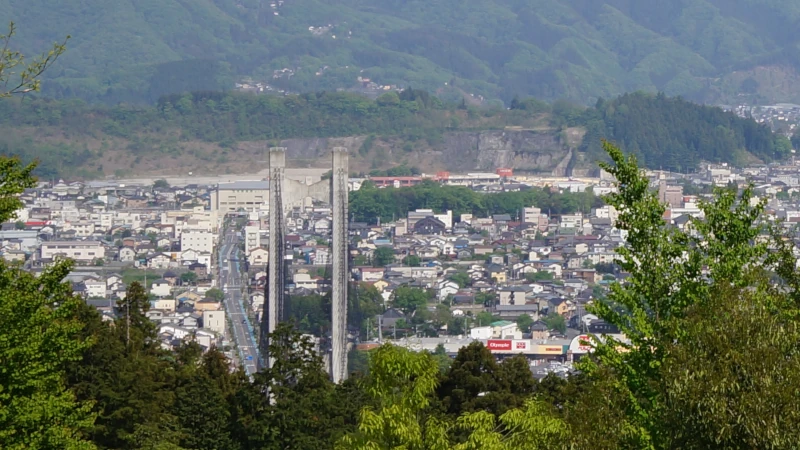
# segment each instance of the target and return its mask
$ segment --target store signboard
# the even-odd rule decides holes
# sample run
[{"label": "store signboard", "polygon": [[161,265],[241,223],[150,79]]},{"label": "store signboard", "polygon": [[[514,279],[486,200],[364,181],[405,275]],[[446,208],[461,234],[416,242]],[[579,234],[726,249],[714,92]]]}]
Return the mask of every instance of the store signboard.
[{"label": "store signboard", "polygon": [[488,340],[487,346],[490,351],[510,351],[512,348],[512,340]]}]

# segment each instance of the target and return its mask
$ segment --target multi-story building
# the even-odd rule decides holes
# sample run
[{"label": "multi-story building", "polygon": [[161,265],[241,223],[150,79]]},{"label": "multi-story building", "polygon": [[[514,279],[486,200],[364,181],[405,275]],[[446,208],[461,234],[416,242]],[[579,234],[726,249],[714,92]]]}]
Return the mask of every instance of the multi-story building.
[{"label": "multi-story building", "polygon": [[107,287],[106,282],[101,280],[88,279],[84,281],[84,285],[86,288],[86,293],[88,297],[93,298],[106,298],[106,293]]},{"label": "multi-story building", "polygon": [[222,310],[207,310],[203,312],[203,328],[220,334],[224,334],[226,325],[225,318],[225,312]]},{"label": "multi-story building", "polygon": [[228,183],[219,183],[216,190],[211,191],[211,206],[212,211],[233,212],[240,210],[251,211],[263,210],[268,208],[269,200],[269,181],[239,181]]},{"label": "multi-story building", "polygon": [[660,201],[669,204],[671,207],[678,208],[682,206],[683,196],[683,186],[669,186],[663,179],[659,184],[658,196]]},{"label": "multi-story building", "polygon": [[183,251],[191,249],[203,253],[213,253],[214,238],[214,234],[207,231],[184,230],[181,234],[181,250]]},{"label": "multi-story building", "polygon": [[582,226],[583,218],[582,213],[577,213],[573,214],[562,214],[560,222],[560,228],[578,228]]},{"label": "multi-story building", "polygon": [[548,215],[542,213],[540,208],[536,207],[524,207],[521,214],[523,223],[536,224],[538,231],[546,231],[549,221]]},{"label": "multi-story building", "polygon": [[247,255],[253,250],[261,246],[260,233],[260,228],[257,226],[249,225],[244,227],[245,245],[245,251]]},{"label": "multi-story building", "polygon": [[69,258],[79,262],[90,262],[96,259],[105,257],[105,248],[100,242],[94,241],[52,241],[41,244],[40,253],[41,259],[45,261],[51,261],[57,258]]}]

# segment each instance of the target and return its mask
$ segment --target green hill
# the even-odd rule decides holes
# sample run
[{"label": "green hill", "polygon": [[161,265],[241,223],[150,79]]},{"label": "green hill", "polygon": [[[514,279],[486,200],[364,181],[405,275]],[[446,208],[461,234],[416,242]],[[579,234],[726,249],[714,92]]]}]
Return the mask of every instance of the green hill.
[{"label": "green hill", "polygon": [[[567,98],[584,103],[634,90],[660,91],[704,101],[726,101],[742,93],[772,100],[788,100],[799,96],[792,88],[800,61],[800,2],[793,0],[491,0],[480,1],[354,0],[83,0],[77,3],[51,0],[7,0],[0,5],[0,16],[18,22],[20,46],[29,54],[70,33],[73,37],[67,54],[49,75],[44,92],[51,97],[78,97],[109,102],[155,101],[162,94],[195,90],[230,89],[238,78],[249,76],[284,89],[302,92],[354,87],[358,75],[380,83],[425,88],[443,96],[457,96],[466,92],[509,101],[516,94],[548,99]],[[273,79],[273,70],[292,69],[292,75]]]},{"label": "green hill", "polygon": [[770,161],[786,157],[792,146],[787,138],[771,133],[770,128],[711,107],[697,105],[678,98],[638,93],[598,102],[595,107],[585,108],[561,101],[550,104],[531,99],[512,101],[512,108],[476,108],[447,104],[423,90],[405,90],[399,94],[387,93],[374,100],[352,93],[312,93],[299,95],[275,96],[214,92],[199,92],[161,97],[156,106],[92,106],[78,100],[9,99],[0,103],[0,155],[18,155],[24,160],[40,160],[39,176],[75,176],[94,178],[110,175],[200,173],[252,173],[263,167],[266,145],[287,145],[295,164],[319,165],[328,161],[327,147],[341,144],[352,150],[352,170],[365,171],[402,166],[417,167],[429,172],[441,169],[458,171],[504,167],[539,173],[574,169],[597,170],[596,161],[604,156],[599,146],[602,138],[617,142],[623,149],[636,153],[645,167],[692,171],[700,161],[743,163],[755,160]]}]

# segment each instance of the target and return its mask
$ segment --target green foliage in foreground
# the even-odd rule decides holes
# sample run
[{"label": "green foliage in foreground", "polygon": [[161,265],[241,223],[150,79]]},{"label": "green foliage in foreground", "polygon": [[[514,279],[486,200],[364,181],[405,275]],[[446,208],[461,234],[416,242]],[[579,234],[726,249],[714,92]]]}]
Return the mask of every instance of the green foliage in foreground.
[{"label": "green foliage in foreground", "polygon": [[[80,358],[81,352],[92,342],[79,336],[84,324],[75,318],[75,312],[83,303],[81,299],[73,296],[70,284],[63,281],[73,265],[67,262],[58,263],[47,269],[37,277],[17,266],[0,261],[0,447],[10,449],[44,448],[89,449],[94,446],[85,439],[84,432],[91,427],[94,420],[90,402],[78,401],[72,391],[67,389],[63,375],[66,366]],[[30,175],[33,166],[22,166],[16,159],[0,158],[0,221],[7,222],[22,205],[17,196],[35,183]]]},{"label": "green foliage in foreground", "polygon": [[0,362],[0,447],[7,449],[52,448],[75,449],[90,449],[95,447],[86,440],[84,432],[91,427],[95,417],[91,409],[91,402],[78,401],[72,391],[67,389],[62,376],[66,365],[79,359],[82,351],[92,342],[78,337],[84,324],[74,318],[74,313],[83,300],[72,296],[70,284],[62,281],[72,267],[67,263],[60,263],[37,277],[18,268],[0,263]]}]

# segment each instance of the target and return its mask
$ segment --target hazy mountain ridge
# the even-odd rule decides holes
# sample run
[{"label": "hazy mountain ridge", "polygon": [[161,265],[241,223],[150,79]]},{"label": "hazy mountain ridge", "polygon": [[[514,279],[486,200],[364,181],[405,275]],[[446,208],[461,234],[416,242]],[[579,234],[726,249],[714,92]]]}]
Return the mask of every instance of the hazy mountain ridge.
[{"label": "hazy mountain ridge", "polygon": [[[583,103],[631,90],[658,90],[698,100],[722,101],[737,97],[741,90],[741,81],[731,82],[731,74],[760,67],[780,67],[796,74],[800,61],[799,35],[800,3],[790,0],[636,0],[495,0],[478,2],[446,0],[436,2],[385,0],[83,0],[77,3],[48,0],[7,0],[0,8],[3,16],[18,22],[20,44],[28,54],[67,34],[73,35],[68,52],[50,74],[45,93],[54,97],[73,96],[108,102],[154,100],[163,94],[186,90],[230,88],[238,77],[249,76],[295,91],[315,91],[354,86],[359,75],[384,84],[410,85],[449,94],[445,83],[453,82],[464,91],[509,101],[516,93],[545,99],[570,98]],[[765,100],[790,100],[785,88],[777,89],[762,78],[747,87],[749,95],[766,94]],[[293,76],[273,79],[274,69],[292,68]]]}]

